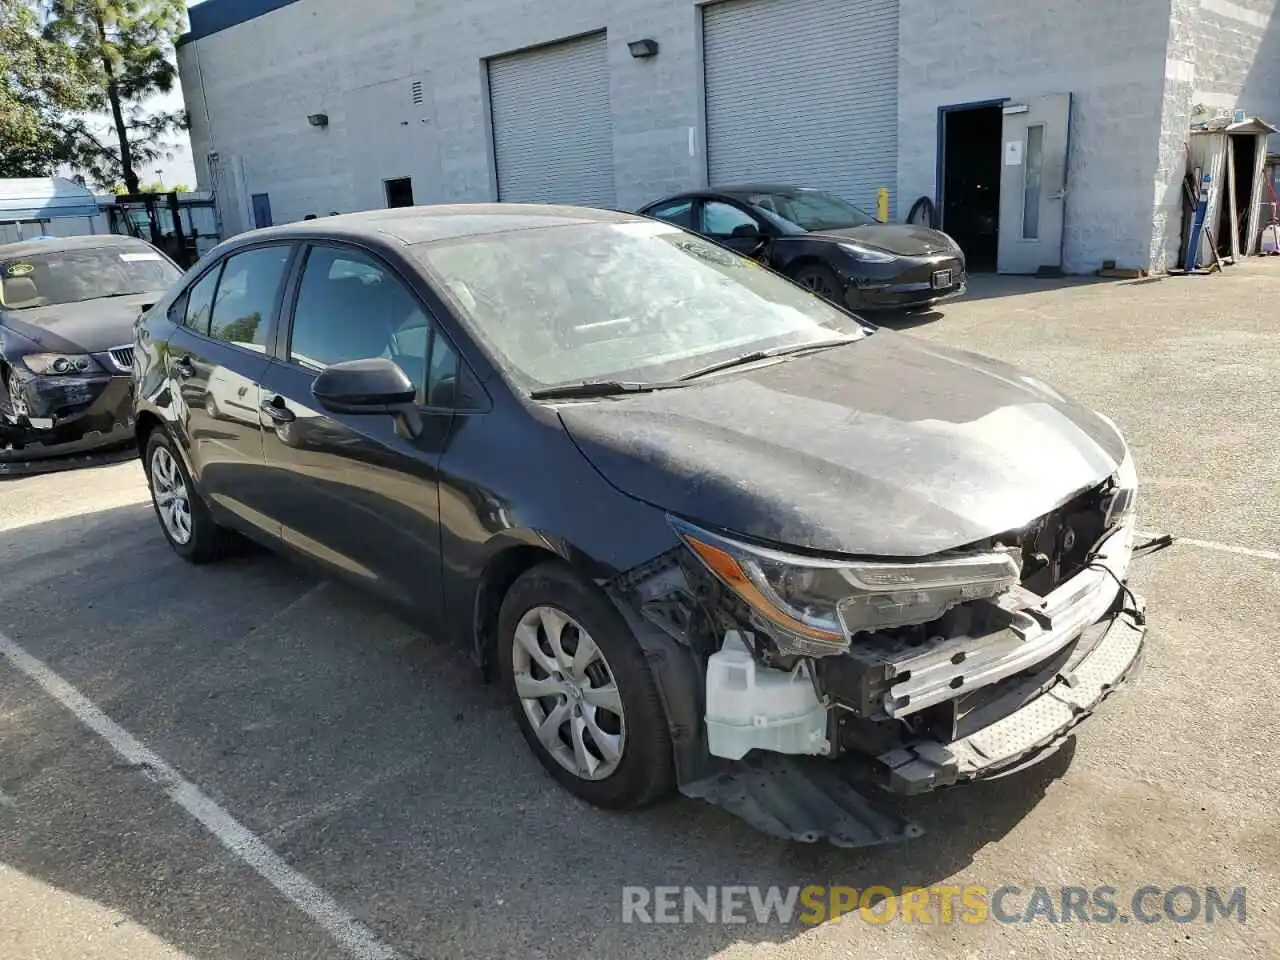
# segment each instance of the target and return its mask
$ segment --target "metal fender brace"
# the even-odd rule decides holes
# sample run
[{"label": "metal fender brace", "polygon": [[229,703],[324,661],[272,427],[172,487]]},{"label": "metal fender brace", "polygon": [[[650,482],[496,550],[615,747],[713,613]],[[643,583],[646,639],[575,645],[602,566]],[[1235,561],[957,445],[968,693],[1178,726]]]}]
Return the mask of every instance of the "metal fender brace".
[{"label": "metal fender brace", "polygon": [[677,781],[681,794],[719,806],[773,837],[812,843],[826,840],[836,846],[853,848],[888,843],[923,835],[923,828],[892,811],[883,793],[873,787],[860,789],[841,775],[841,766],[825,758],[786,756],[758,751],[740,760],[727,760],[710,754],[706,722],[706,658],[719,646],[720,634],[704,610],[679,561],[669,554],[619,577],[605,589],[645,652],[666,716],[673,745]]}]

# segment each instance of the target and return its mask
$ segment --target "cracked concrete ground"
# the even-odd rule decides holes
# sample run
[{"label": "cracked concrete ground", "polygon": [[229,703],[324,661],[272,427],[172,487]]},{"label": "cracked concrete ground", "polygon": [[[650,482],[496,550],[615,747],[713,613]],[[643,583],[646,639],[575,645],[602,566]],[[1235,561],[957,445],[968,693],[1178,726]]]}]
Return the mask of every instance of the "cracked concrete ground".
[{"label": "cracked concrete ground", "polygon": [[[1127,433],[1142,473],[1142,527],[1195,539],[1136,562],[1134,587],[1147,596],[1151,646],[1139,685],[1083,729],[1074,750],[1009,779],[926,797],[915,810],[930,834],[900,847],[852,852],[777,843],[722,812],[681,798],[637,815],[615,815],[581,805],[553,785],[527,750],[495,690],[479,685],[462,647],[421,637],[365,599],[261,552],[202,570],[183,565],[162,542],[136,463],[0,482],[0,630],[68,681],[407,958],[866,958],[975,957],[1258,958],[1280,956],[1280,792],[1272,775],[1280,734],[1276,623],[1280,621],[1280,263],[1264,260],[1219,275],[1134,284],[978,278],[970,298],[893,326],[1014,362],[1113,416]],[[344,955],[321,930],[30,680],[0,661],[0,955],[8,960],[87,958],[326,958]],[[623,885],[849,885],[1115,886],[1123,901],[1140,885],[1249,888],[1246,924],[870,924],[856,918],[820,925],[625,925],[620,922]]]}]

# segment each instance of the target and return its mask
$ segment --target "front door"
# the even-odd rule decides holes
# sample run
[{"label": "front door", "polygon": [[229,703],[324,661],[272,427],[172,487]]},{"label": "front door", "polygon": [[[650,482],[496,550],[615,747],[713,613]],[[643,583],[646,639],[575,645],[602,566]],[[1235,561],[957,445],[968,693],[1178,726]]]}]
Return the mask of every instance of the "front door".
[{"label": "front door", "polygon": [[[365,251],[343,245],[314,245],[306,255],[292,309],[292,324],[287,348],[268,367],[263,377],[264,451],[273,495],[271,509],[280,523],[283,541],[297,552],[433,618],[440,614],[441,566],[438,467],[452,421],[452,411],[431,406],[430,371],[457,365],[456,354],[440,334],[425,307],[389,266]],[[310,391],[316,377],[328,364],[384,356],[397,362],[418,388],[424,430],[412,437],[390,415],[331,413],[321,408]]]},{"label": "front door", "polygon": [[1000,273],[1028,274],[1061,268],[1071,94],[1052,94],[1007,103],[1003,108],[998,267]]}]

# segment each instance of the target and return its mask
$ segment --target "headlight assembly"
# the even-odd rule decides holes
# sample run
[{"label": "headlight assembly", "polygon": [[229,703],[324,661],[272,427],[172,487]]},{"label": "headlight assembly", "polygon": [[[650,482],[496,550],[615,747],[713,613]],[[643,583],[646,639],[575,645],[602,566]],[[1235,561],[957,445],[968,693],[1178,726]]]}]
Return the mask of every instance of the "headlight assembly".
[{"label": "headlight assembly", "polygon": [[993,597],[1017,585],[1021,574],[1019,559],[1012,553],[982,553],[915,562],[885,561],[840,561],[794,555],[726,538],[673,518],[675,531],[713,575],[744,601],[786,652],[823,656],[847,651],[852,634],[924,623],[937,619],[953,607],[971,600]]},{"label": "headlight assembly", "polygon": [[1138,482],[1136,467],[1131,452],[1118,427],[1109,417],[1099,414],[1116,432],[1124,446],[1125,452],[1122,461],[1113,477],[1109,498],[1104,505],[1104,528],[1110,530],[1117,523],[1133,521],[1136,517]]},{"label": "headlight assembly", "polygon": [[100,366],[91,356],[67,354],[41,353],[27,355],[21,358],[25,366],[37,375],[56,375],[79,374],[101,370]]},{"label": "headlight assembly", "polygon": [[860,261],[872,263],[888,263],[898,259],[897,255],[885,251],[859,244],[846,242],[838,245],[844,250],[852,255]]}]

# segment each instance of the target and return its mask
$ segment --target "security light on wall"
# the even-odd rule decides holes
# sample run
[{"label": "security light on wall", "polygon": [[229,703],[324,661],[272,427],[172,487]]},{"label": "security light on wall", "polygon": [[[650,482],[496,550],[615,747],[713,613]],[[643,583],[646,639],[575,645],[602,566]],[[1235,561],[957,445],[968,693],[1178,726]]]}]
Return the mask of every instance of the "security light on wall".
[{"label": "security light on wall", "polygon": [[327,114],[323,113],[316,113],[308,116],[308,121],[312,126],[324,128],[328,126],[329,118]]},{"label": "security light on wall", "polygon": [[635,41],[628,43],[629,51],[634,58],[649,58],[657,55],[659,48],[657,41],[648,38]]}]

